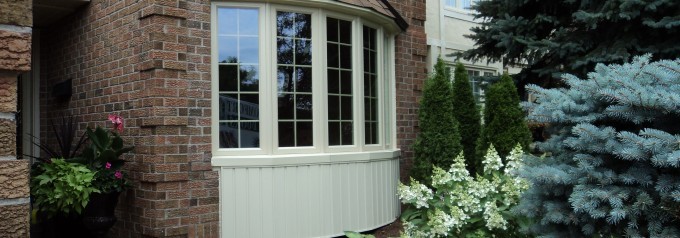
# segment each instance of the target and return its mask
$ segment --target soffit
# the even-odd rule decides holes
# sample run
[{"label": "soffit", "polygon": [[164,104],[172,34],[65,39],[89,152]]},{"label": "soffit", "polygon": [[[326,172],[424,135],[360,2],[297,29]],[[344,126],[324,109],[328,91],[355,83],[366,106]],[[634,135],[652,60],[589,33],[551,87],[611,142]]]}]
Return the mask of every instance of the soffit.
[{"label": "soffit", "polygon": [[60,19],[76,11],[80,7],[89,3],[90,3],[90,0],[33,0],[33,19],[34,27],[46,27],[56,22]]}]

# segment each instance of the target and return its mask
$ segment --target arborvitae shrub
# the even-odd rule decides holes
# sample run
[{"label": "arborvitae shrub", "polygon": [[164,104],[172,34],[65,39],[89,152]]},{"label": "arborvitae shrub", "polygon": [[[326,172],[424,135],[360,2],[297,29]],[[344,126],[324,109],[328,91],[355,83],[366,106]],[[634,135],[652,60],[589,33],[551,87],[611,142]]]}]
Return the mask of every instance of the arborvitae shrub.
[{"label": "arborvitae shrub", "polygon": [[451,84],[442,59],[438,59],[436,64],[434,73],[424,83],[423,95],[421,99],[419,113],[419,125],[420,131],[414,144],[414,166],[411,172],[412,177],[429,185],[430,177],[433,165],[443,168],[449,168],[457,154],[461,151],[460,138],[457,123],[453,117]]},{"label": "arborvitae shrub", "polygon": [[567,88],[545,89],[531,84],[527,88],[536,98],[536,102],[525,102],[529,120],[549,124],[550,139],[536,144],[539,150],[546,153],[547,158],[526,158],[527,165],[520,174],[534,184],[525,194],[515,212],[534,218],[538,222],[530,229],[534,234],[549,237],[680,237],[680,225],[677,208],[680,203],[680,59],[669,61],[650,62],[650,55],[634,58],[632,63],[606,66],[601,64],[584,80],[571,75],[562,76]]},{"label": "arborvitae shrub", "polygon": [[480,133],[481,125],[480,113],[474,98],[467,72],[467,71],[461,62],[456,64],[455,71],[455,79],[453,85],[453,111],[454,117],[458,123],[461,137],[461,145],[462,145],[466,162],[466,167],[471,174],[474,174],[482,171],[474,166],[482,159],[475,156],[475,152],[478,138]]},{"label": "arborvitae shrub", "polygon": [[[488,149],[489,145],[493,144],[500,156],[505,158],[513,148],[518,143],[526,150],[532,139],[530,131],[525,121],[525,115],[521,108],[517,90],[512,79],[508,74],[504,74],[499,81],[493,84],[486,93],[486,99],[484,111],[484,126],[482,130],[477,148],[477,157],[481,158]],[[477,167],[481,167],[478,163]]]}]

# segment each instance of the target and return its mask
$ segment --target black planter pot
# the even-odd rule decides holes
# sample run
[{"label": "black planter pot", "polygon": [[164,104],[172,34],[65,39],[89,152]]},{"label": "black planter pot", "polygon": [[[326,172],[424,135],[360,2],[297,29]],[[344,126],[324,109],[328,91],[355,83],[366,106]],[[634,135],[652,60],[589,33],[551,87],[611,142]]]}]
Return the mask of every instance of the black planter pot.
[{"label": "black planter pot", "polygon": [[111,192],[109,193],[94,193],[90,194],[90,199],[84,211],[82,221],[85,228],[91,232],[94,237],[105,237],[109,230],[115,223],[117,220],[114,214],[120,192]]}]

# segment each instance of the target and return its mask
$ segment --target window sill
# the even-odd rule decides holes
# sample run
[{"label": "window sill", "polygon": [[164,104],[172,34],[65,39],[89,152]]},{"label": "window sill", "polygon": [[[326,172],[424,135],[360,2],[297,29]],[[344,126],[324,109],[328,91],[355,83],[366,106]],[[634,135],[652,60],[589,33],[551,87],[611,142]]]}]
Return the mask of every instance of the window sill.
[{"label": "window sill", "polygon": [[264,155],[242,156],[213,156],[211,164],[215,167],[278,167],[319,164],[355,163],[367,162],[393,159],[400,156],[400,150],[379,150],[381,151],[357,152],[335,153],[301,154],[279,155]]}]

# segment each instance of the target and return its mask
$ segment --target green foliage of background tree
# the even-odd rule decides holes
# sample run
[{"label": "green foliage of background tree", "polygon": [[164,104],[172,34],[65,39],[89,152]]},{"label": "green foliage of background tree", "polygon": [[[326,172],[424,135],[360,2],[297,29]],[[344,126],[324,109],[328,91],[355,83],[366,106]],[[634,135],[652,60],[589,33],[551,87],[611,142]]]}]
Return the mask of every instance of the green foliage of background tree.
[{"label": "green foliage of background tree", "polygon": [[455,68],[453,88],[453,111],[454,117],[458,123],[461,137],[461,145],[462,145],[466,162],[466,167],[471,174],[475,174],[476,171],[481,170],[474,166],[480,162],[476,162],[481,159],[475,156],[477,143],[481,128],[481,122],[480,113],[473,94],[467,72],[462,63],[458,62]]},{"label": "green foliage of background tree", "polygon": [[[520,144],[523,149],[527,150],[532,140],[531,133],[525,121],[525,115],[521,108],[518,93],[513,81],[507,73],[502,76],[500,80],[492,85],[490,87],[486,94],[486,98],[483,119],[484,117],[484,126],[480,135],[477,150],[477,158],[483,157],[487,150],[490,144],[493,144],[500,156],[504,158],[508,155],[515,145]],[[482,164],[477,164],[478,169]]]},{"label": "green foliage of background tree", "polygon": [[420,132],[417,137],[413,147],[414,151],[414,164],[410,176],[429,185],[431,180],[431,173],[433,165],[442,168],[449,168],[457,154],[461,151],[460,136],[457,123],[453,117],[452,93],[451,84],[442,59],[440,58],[435,65],[433,74],[425,82],[419,110],[419,124]]},{"label": "green foliage of background tree", "polygon": [[530,229],[534,234],[546,237],[678,237],[680,233],[680,123],[680,59],[650,62],[650,55],[635,58],[632,63],[606,66],[600,63],[586,81],[572,75],[563,76],[568,88],[546,89],[531,84],[527,88],[537,98],[535,103],[524,103],[529,112],[528,120],[549,124],[550,139],[537,143],[538,149],[547,154],[548,158],[525,158],[526,165],[520,173],[533,185],[524,195],[515,212],[537,219],[537,223]]},{"label": "green foliage of background tree", "polygon": [[480,26],[472,28],[473,34],[468,36],[476,42],[475,48],[464,52],[465,59],[485,59],[526,66],[517,78],[521,86],[530,83],[548,85],[552,79],[559,79],[560,74],[564,72],[573,74],[579,77],[585,77],[587,72],[592,71],[596,63],[627,63],[633,56],[651,52],[655,59],[675,59],[680,53],[680,1],[668,0],[657,0],[635,1],[631,0],[565,1],[542,0],[526,1],[488,0],[478,2],[473,7],[476,13],[475,17],[483,20]]}]

